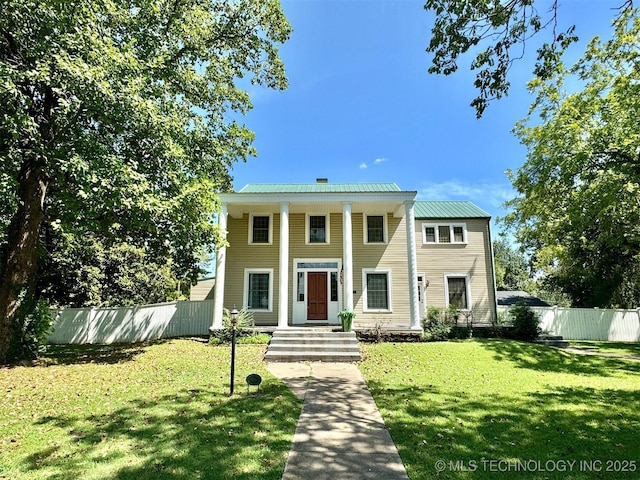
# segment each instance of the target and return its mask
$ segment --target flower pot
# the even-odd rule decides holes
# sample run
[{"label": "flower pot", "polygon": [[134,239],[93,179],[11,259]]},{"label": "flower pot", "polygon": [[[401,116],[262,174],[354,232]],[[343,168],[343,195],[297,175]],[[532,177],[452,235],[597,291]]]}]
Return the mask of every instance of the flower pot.
[{"label": "flower pot", "polygon": [[352,328],[353,318],[349,317],[344,317],[342,318],[341,319],[342,327],[342,331],[345,332],[350,332]]}]

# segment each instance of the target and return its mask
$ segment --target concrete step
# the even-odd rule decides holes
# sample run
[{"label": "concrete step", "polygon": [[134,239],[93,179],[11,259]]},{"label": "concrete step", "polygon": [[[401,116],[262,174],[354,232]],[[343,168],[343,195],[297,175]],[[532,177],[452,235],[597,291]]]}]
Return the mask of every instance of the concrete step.
[{"label": "concrete step", "polygon": [[351,362],[360,361],[361,357],[360,353],[338,352],[295,352],[291,351],[275,352],[268,350],[264,358],[266,361],[277,362],[296,362],[311,361],[334,362]]},{"label": "concrete step", "polygon": [[564,340],[562,336],[554,335],[542,334],[533,342],[535,343],[547,346],[559,348],[568,348],[570,345],[568,341]]},{"label": "concrete step", "polygon": [[271,351],[294,351],[303,352],[307,351],[320,352],[359,352],[359,346],[350,344],[346,345],[305,344],[270,344],[268,350]]},{"label": "concrete step", "polygon": [[359,361],[361,357],[358,343],[355,332],[334,332],[327,330],[294,329],[286,329],[276,330],[273,335],[264,358],[268,361],[293,362],[304,361],[322,361],[326,362]]}]

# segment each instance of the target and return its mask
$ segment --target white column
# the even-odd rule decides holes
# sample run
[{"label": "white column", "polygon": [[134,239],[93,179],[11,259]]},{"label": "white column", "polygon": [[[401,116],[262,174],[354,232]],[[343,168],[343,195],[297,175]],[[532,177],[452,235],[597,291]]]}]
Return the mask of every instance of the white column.
[{"label": "white column", "polygon": [[405,203],[405,218],[406,224],[407,246],[409,286],[410,312],[411,316],[410,323],[411,330],[422,330],[420,319],[419,310],[417,271],[416,247],[415,238],[415,227],[414,204],[413,200]]},{"label": "white column", "polygon": [[284,328],[288,327],[288,303],[289,255],[289,203],[282,203],[280,206],[280,239],[279,262],[279,291],[278,314],[278,328]]},{"label": "white column", "polygon": [[[211,329],[221,329],[222,327],[224,300],[225,273],[226,269],[226,247],[223,245],[218,247],[216,254],[216,271],[214,293],[214,308],[213,321]],[[227,205],[223,203],[222,209],[218,217],[218,224],[223,241],[226,241],[227,233]]]},{"label": "white column", "polygon": [[343,308],[349,310],[353,310],[354,306],[353,301],[353,252],[352,229],[351,203],[345,201],[343,205],[343,288],[344,295],[343,302]]}]

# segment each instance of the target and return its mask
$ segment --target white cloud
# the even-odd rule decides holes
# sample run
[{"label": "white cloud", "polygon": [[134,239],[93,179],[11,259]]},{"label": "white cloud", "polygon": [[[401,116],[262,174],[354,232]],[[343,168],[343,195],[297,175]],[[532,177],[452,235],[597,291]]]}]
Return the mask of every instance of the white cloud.
[{"label": "white cloud", "polygon": [[476,182],[472,183],[454,180],[438,183],[427,183],[418,191],[418,199],[423,200],[468,200],[472,201],[480,206],[484,205],[499,208],[508,200],[514,198],[516,194],[511,185],[504,183]]},{"label": "white cloud", "polygon": [[388,160],[389,159],[383,158],[377,158],[374,160],[374,164],[376,165],[379,164]]},{"label": "white cloud", "polygon": [[361,169],[365,169],[367,168],[367,164],[364,162],[360,164],[359,168]]}]

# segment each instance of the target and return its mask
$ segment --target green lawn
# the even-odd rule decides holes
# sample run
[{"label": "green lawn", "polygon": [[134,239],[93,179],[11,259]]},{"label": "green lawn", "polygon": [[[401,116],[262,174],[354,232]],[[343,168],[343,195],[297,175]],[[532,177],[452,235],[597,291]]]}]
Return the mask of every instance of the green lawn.
[{"label": "green lawn", "polygon": [[530,479],[639,479],[640,459],[640,361],[569,354],[560,350],[507,340],[471,340],[456,342],[409,344],[361,344],[365,359],[360,367],[412,479],[444,478],[465,479],[525,478]]},{"label": "green lawn", "polygon": [[570,341],[571,346],[593,352],[612,353],[624,355],[631,355],[640,357],[640,343],[636,342],[616,342],[594,341],[574,341]]},{"label": "green lawn", "polygon": [[[280,479],[302,404],[285,386],[266,371],[262,362],[264,345],[239,345],[237,351],[236,376],[236,395],[229,397],[229,347],[212,347],[199,340],[174,340],[144,346],[140,345],[113,347],[58,347],[37,365],[0,369],[0,479],[155,479]],[[252,372],[260,374],[264,380],[260,395],[247,395],[244,378]]]}]

